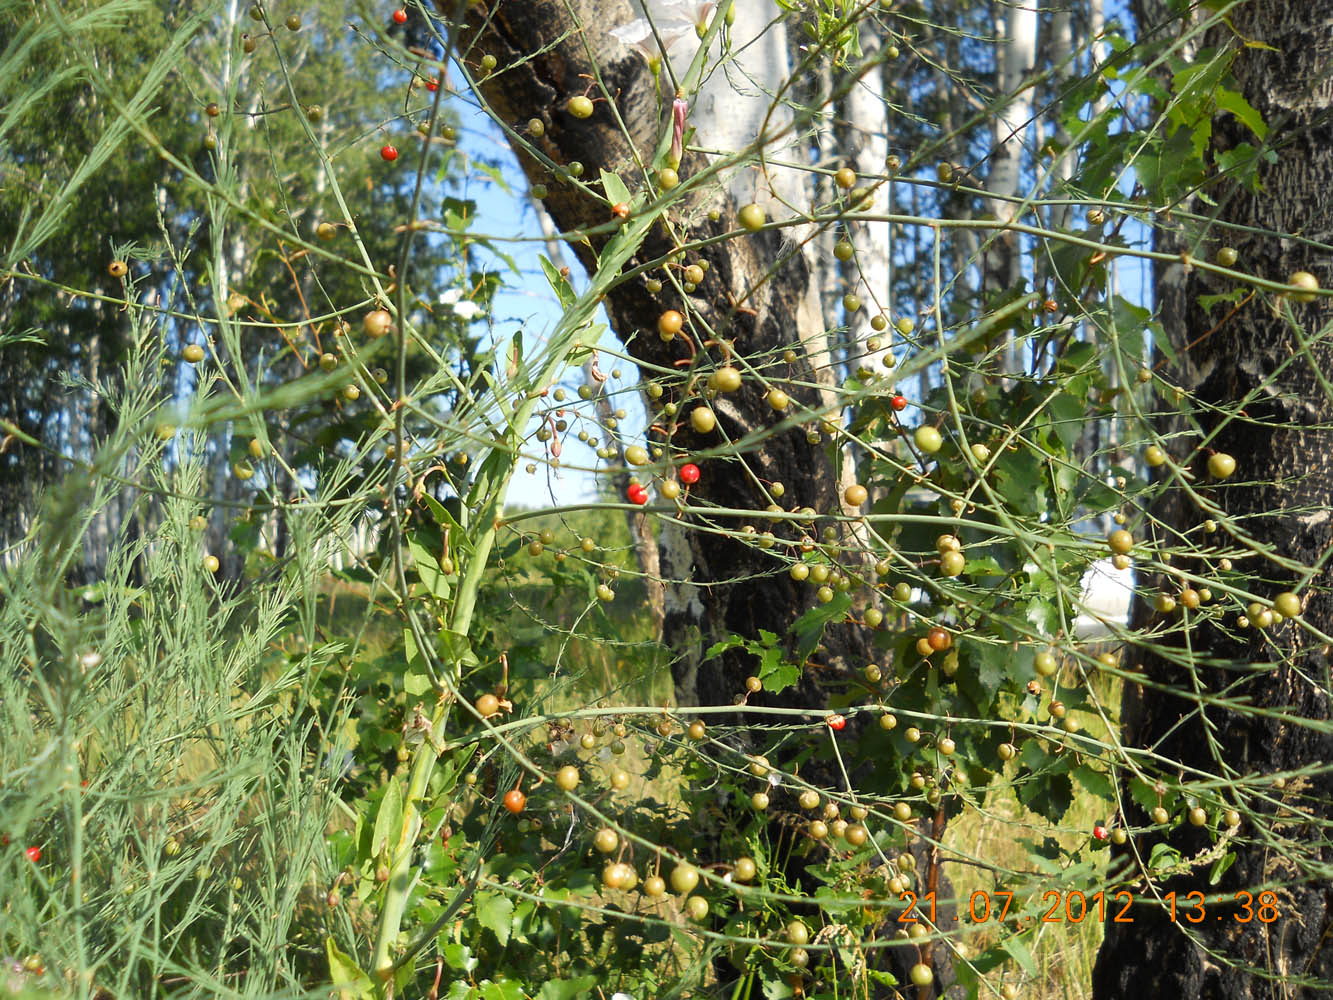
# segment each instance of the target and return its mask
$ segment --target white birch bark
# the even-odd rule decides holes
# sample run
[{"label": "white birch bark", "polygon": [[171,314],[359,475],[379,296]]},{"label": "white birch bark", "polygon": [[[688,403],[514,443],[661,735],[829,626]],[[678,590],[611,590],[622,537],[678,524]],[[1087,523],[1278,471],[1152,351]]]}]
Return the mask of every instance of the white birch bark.
[{"label": "white birch bark", "polygon": [[[989,199],[989,209],[1000,221],[1013,221],[1016,205],[1010,200],[1019,194],[1024,150],[1033,116],[1033,91],[1024,88],[1024,81],[1035,65],[1038,25],[1037,8],[1032,4],[1014,4],[1006,7],[1003,18],[996,21],[997,111],[994,121],[989,171],[985,188],[994,196]],[[988,272],[1000,280],[1010,282],[1020,274],[1021,245],[1010,233],[988,251]]]},{"label": "white birch bark", "polygon": [[[844,101],[847,136],[845,163],[857,170],[857,187],[866,187],[874,192],[870,203],[856,206],[857,213],[881,216],[889,211],[888,185],[872,185],[870,180],[883,174],[888,153],[888,106],[884,98],[884,79],[880,63],[882,44],[876,24],[867,18],[860,25],[859,40],[868,70],[861,74]],[[851,367],[861,364],[876,372],[883,371],[881,364],[885,349],[870,353],[865,344],[875,334],[870,325],[872,317],[890,309],[890,235],[887,221],[853,221],[848,229],[856,252],[853,277],[848,287],[862,302],[861,310],[846,315],[852,358],[859,358]],[[887,346],[890,337],[881,338]]]}]

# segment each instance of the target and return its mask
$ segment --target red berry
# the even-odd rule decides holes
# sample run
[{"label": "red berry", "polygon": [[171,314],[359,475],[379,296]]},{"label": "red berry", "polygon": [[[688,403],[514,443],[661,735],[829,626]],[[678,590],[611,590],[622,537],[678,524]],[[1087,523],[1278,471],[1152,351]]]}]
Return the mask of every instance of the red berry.
[{"label": "red berry", "polygon": [[385,144],[380,151],[381,156],[386,162],[391,162],[397,159],[398,155],[397,149],[391,144]]},{"label": "red berry", "polygon": [[699,468],[696,464],[688,463],[680,467],[679,474],[680,481],[688,485],[696,483],[699,481],[701,473]]},{"label": "red berry", "polygon": [[1105,840],[1109,837],[1109,832],[1106,827],[1100,824],[1096,824],[1093,829],[1093,835],[1096,840]]},{"label": "red berry", "polygon": [[647,503],[648,497],[645,488],[638,484],[632,484],[627,490],[627,496],[630,501],[637,505],[643,505]]},{"label": "red berry", "polygon": [[401,8],[394,11],[392,18],[395,23],[400,25],[406,23],[408,16],[406,10]]},{"label": "red berry", "polygon": [[26,849],[26,855],[29,861],[36,863],[40,861],[42,854],[40,847],[36,846],[31,846]]},{"label": "red berry", "polygon": [[516,788],[506,793],[503,802],[504,807],[512,814],[516,814],[520,813],[524,810],[526,803],[526,795]]},{"label": "red berry", "polygon": [[890,403],[891,407],[896,411],[901,411],[905,409],[908,404],[906,397],[900,394],[896,394],[891,398]]},{"label": "red berry", "polygon": [[839,714],[827,716],[826,721],[828,726],[835,731],[840,731],[845,728],[846,720],[844,716]]},{"label": "red berry", "polygon": [[427,90],[432,93],[438,90],[439,83],[435,77],[427,80],[425,85]]}]

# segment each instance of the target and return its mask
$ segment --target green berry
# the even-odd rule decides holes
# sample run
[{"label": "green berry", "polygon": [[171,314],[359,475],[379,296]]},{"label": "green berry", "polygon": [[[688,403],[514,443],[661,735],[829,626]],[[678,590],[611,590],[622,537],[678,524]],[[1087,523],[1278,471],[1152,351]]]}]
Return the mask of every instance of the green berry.
[{"label": "green berry", "polygon": [[738,213],[738,221],[742,228],[752,232],[757,231],[765,225],[766,219],[765,212],[759,204],[751,203],[741,208]]},{"label": "green berry", "polygon": [[914,441],[917,447],[923,452],[931,454],[936,453],[940,450],[943,444],[943,439],[938,429],[929,425],[922,425],[914,432]]}]

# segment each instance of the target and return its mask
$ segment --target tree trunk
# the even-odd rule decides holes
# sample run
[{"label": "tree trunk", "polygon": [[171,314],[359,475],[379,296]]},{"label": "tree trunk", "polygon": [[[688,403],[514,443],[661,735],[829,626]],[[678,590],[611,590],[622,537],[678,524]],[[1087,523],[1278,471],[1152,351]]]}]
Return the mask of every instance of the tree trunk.
[{"label": "tree trunk", "polygon": [[[1333,298],[1304,304],[1257,294],[1230,316],[1230,304],[1205,311],[1198,297],[1232,290],[1225,278],[1178,265],[1157,273],[1162,318],[1182,362],[1168,377],[1183,388],[1208,446],[1192,459],[1196,488],[1221,508],[1219,536],[1230,549],[1251,550],[1229,582],[1262,597],[1297,589],[1305,603],[1301,621],[1270,629],[1224,632],[1204,622],[1190,626],[1188,672],[1177,658],[1143,655],[1144,680],[1178,687],[1176,695],[1133,684],[1125,689],[1124,742],[1182,764],[1231,779],[1232,785],[1211,793],[1242,812],[1243,825],[1226,847],[1236,860],[1214,886],[1207,862],[1158,883],[1158,891],[1223,897],[1196,926],[1157,907],[1135,906],[1133,923],[1110,922],[1094,973],[1094,997],[1286,998],[1328,996],[1333,975],[1333,887],[1328,876],[1333,863],[1328,824],[1333,815],[1333,737],[1300,722],[1331,719],[1328,647],[1301,623],[1326,635],[1333,627],[1333,601],[1321,571],[1308,582],[1259,552],[1268,547],[1276,557],[1316,567],[1333,542],[1328,496],[1333,488],[1333,399],[1321,380],[1333,369],[1333,344],[1314,335],[1333,321]],[[1217,221],[1250,228],[1213,228],[1173,242],[1169,250],[1210,256],[1223,244],[1239,250],[1239,267],[1280,282],[1299,269],[1314,273],[1324,288],[1333,284],[1333,268],[1324,249],[1333,237],[1333,0],[1294,5],[1282,0],[1259,0],[1233,8],[1226,25],[1211,32],[1204,45],[1235,48],[1233,72],[1244,98],[1263,115],[1276,156],[1261,168],[1256,188],[1220,179],[1208,189],[1218,202]],[[1188,860],[1211,847],[1207,831],[1185,824],[1168,834],[1139,835],[1119,853],[1147,859],[1157,839],[1165,839]],[[1169,530],[1195,529],[1205,515],[1177,488],[1155,510]],[[1236,117],[1221,113],[1213,121],[1212,152],[1218,154],[1257,140]],[[1276,892],[1276,921],[1238,921],[1234,894]],[[1210,487],[1205,466],[1210,449],[1232,454],[1240,465],[1233,482]],[[1190,696],[1192,674],[1198,689],[1279,713],[1281,718],[1221,709]],[[1265,776],[1311,767],[1314,773],[1280,782]],[[1210,573],[1206,563],[1177,560],[1186,572]],[[1142,627],[1152,614],[1140,601],[1133,620]],[[1148,821],[1134,805],[1127,817],[1132,827]],[[1241,420],[1228,417],[1254,391]]]},{"label": "tree trunk", "polygon": [[[521,128],[534,117],[545,124],[539,150],[559,166],[580,160],[587,180],[606,170],[618,173],[632,189],[641,185],[654,145],[670,123],[670,87],[664,83],[661,98],[645,58],[608,33],[635,18],[629,3],[547,1],[499,5],[477,24],[471,58],[492,53],[502,69],[481,82],[482,91],[500,117]],[[665,522],[661,535],[661,566],[666,586],[663,637],[676,654],[674,669],[678,704],[731,704],[753,667],[747,655],[733,650],[706,671],[699,670],[709,644],[727,635],[757,636],[759,628],[782,634],[813,599],[808,588],[797,587],[761,549],[730,537],[678,528]],[[769,376],[812,384],[818,380],[809,354],[823,352],[824,332],[803,256],[775,230],[715,243],[688,259],[706,259],[710,268],[688,305],[738,355],[752,357],[792,348],[798,360]],[[804,428],[770,436],[744,459],[759,481],[785,483],[784,507],[836,510],[836,474],[823,444],[808,443]],[[655,329],[661,311],[684,306],[665,279],[663,292],[654,297],[640,281],[624,282],[607,296],[606,307],[617,333],[640,363],[680,371],[689,356],[680,339],[664,344]],[[672,218],[691,221],[690,239],[701,240],[733,230],[739,199],[764,201],[770,189],[783,199],[795,199],[793,180],[779,170],[752,176],[747,170],[728,185],[685,196]],[[734,148],[754,140],[771,100],[752,86],[723,100],[714,87],[691,99],[691,128],[699,114],[700,141],[709,146],[723,137]],[[757,380],[751,379],[738,392],[713,400],[721,433],[697,436],[685,420],[671,436],[672,446],[693,452],[761,430],[776,421]],[[530,180],[549,186],[545,207],[565,234],[609,222],[606,205],[569,184],[556,183],[545,166],[518,144],[519,159]],[[704,475],[691,496],[722,507],[755,509],[754,527],[768,528],[758,514],[770,502],[735,459],[701,460]],[[569,97],[584,93],[592,73],[599,73],[629,134],[622,133],[607,102],[599,100],[592,118],[577,120],[564,109]],[[783,79],[785,40],[767,36],[761,49],[744,50],[766,79]],[[847,656],[862,646],[853,629],[835,628],[826,642],[827,664],[836,671],[856,666]],[[665,226],[653,230],[632,266],[664,257],[675,248]],[[824,697],[808,673],[806,680],[779,700],[817,710]],[[605,236],[570,244],[591,271]],[[747,4],[738,5],[736,48],[766,25],[748,25]],[[657,404],[677,403],[683,418],[698,397],[679,396],[680,384],[672,384]],[[816,410],[822,403],[816,390],[789,386],[795,404]],[[683,182],[707,164],[704,157],[687,153],[679,171]],[[736,122],[748,122],[753,134],[738,133]],[[710,358],[720,363],[723,353],[710,345]],[[776,524],[775,534],[793,536],[792,530]],[[740,522],[722,521],[722,526],[739,531]],[[683,63],[671,50],[678,77]],[[658,409],[658,426],[670,420]]]},{"label": "tree trunk", "polygon": [[[859,40],[864,60],[869,67],[850,88],[844,101],[847,138],[844,147],[847,164],[857,170],[858,186],[872,187],[870,179],[883,175],[888,151],[888,105],[885,99],[884,77],[880,63],[883,46],[878,26],[872,19],[866,19],[858,26]],[[869,351],[865,343],[878,334],[871,326],[872,318],[891,310],[890,227],[886,221],[858,221],[849,225],[849,233],[857,252],[847,287],[861,299],[863,308],[847,315],[849,366],[854,372],[860,364],[875,371],[881,366],[886,350]],[[881,214],[889,211],[888,184],[875,187],[874,200],[856,206],[857,211],[868,214]]]},{"label": "tree trunk", "polygon": [[[1035,66],[1038,19],[1036,5],[1008,4],[1002,19],[997,18],[995,24],[999,44],[995,45],[997,98],[1000,105],[995,119],[986,188],[994,197],[989,200],[989,211],[1002,221],[1012,221],[1017,215],[1018,204],[1013,200],[1019,194],[1024,165],[1024,151],[1029,129],[1033,120],[1033,90],[1022,85]],[[1020,235],[1015,232],[1001,232],[990,244],[984,255],[983,293],[990,295],[1003,294],[1021,280],[1023,251]],[[1013,335],[1010,331],[1006,336],[1005,371],[1014,372],[1021,368]]]}]

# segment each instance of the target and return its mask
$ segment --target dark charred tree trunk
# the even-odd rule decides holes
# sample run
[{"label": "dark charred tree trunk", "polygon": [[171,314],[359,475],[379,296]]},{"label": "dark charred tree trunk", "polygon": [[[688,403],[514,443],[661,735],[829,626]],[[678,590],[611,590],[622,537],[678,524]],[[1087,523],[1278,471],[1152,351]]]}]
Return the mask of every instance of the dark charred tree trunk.
[{"label": "dark charred tree trunk", "polygon": [[[1230,304],[1205,310],[1199,296],[1229,292],[1235,285],[1220,276],[1177,265],[1157,275],[1162,319],[1182,363],[1167,374],[1184,390],[1183,403],[1212,449],[1235,456],[1239,470],[1227,484],[1208,485],[1205,450],[1194,469],[1196,487],[1224,510],[1219,537],[1249,556],[1236,559],[1236,584],[1264,597],[1298,587],[1305,604],[1301,622],[1229,634],[1202,624],[1190,627],[1190,665],[1147,654],[1142,661],[1145,684],[1127,686],[1124,709],[1125,742],[1180,762],[1187,781],[1192,767],[1234,780],[1220,794],[1241,812],[1244,824],[1227,845],[1236,861],[1214,886],[1206,862],[1158,883],[1159,891],[1222,897],[1202,923],[1171,922],[1162,907],[1135,906],[1133,923],[1109,922],[1093,978],[1097,1000],[1155,997],[1233,999],[1328,997],[1333,989],[1333,838],[1328,834],[1333,813],[1333,737],[1301,723],[1331,719],[1329,648],[1317,635],[1333,630],[1333,598],[1323,569],[1306,584],[1277,558],[1317,568],[1332,544],[1333,400],[1326,379],[1333,370],[1333,346],[1327,338],[1333,299],[1302,303],[1258,293],[1232,313]],[[1280,283],[1300,269],[1315,274],[1324,288],[1333,285],[1333,264],[1326,249],[1333,240],[1333,1],[1258,0],[1237,6],[1203,44],[1235,47],[1233,72],[1242,93],[1269,125],[1268,143],[1277,155],[1261,169],[1258,190],[1219,176],[1208,192],[1218,202],[1217,221],[1245,227],[1198,231],[1169,246],[1159,234],[1159,248],[1208,256],[1227,243],[1239,250],[1239,267]],[[1148,857],[1156,841],[1164,838],[1188,860],[1209,851],[1211,837],[1184,823],[1167,836],[1139,836],[1119,852],[1131,861]],[[1171,489],[1155,512],[1169,532],[1195,528],[1205,516],[1181,489]],[[1244,920],[1231,901],[1237,892],[1276,892],[1276,921]],[[1257,140],[1228,113],[1213,119],[1214,154]],[[1257,711],[1223,711],[1188,694],[1192,672],[1201,691],[1245,701]],[[1141,602],[1135,609],[1135,624],[1147,624],[1152,614]],[[1147,816],[1131,805],[1129,825],[1147,825]],[[1166,694],[1153,685],[1174,686],[1180,694]]]}]

